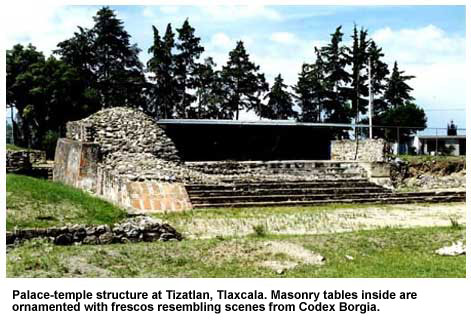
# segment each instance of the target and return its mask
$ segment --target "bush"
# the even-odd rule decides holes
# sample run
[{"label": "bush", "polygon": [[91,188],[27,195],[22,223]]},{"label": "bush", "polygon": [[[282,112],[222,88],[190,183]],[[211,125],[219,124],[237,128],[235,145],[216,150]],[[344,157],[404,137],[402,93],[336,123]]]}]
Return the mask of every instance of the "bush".
[{"label": "bush", "polygon": [[267,234],[267,229],[265,225],[259,224],[260,225],[256,225],[252,226],[254,232],[254,236],[259,237],[265,237]]}]

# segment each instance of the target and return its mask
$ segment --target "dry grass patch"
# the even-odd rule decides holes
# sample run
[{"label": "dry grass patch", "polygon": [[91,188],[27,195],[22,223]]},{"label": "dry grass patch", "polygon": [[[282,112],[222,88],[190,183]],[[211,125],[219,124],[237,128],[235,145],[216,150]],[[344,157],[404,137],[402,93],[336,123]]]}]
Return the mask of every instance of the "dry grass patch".
[{"label": "dry grass patch", "polygon": [[156,215],[161,219],[168,222],[179,230],[189,239],[206,239],[218,237],[238,237],[250,235],[254,232],[254,226],[266,225],[266,233],[282,235],[307,235],[346,232],[391,227],[405,228],[443,226],[450,226],[450,217],[460,225],[464,225],[466,220],[466,203],[452,203],[450,204],[419,204],[336,206],[269,208],[247,208],[242,211],[238,209],[222,209],[212,215],[205,211],[199,210],[173,215]]}]

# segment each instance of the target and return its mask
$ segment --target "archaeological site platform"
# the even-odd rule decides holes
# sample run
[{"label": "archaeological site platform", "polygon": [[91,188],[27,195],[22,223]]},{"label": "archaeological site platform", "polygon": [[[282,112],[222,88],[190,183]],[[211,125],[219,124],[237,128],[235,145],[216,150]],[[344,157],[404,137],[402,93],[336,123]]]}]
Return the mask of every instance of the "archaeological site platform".
[{"label": "archaeological site platform", "polygon": [[136,213],[184,211],[195,208],[296,205],[315,205],[329,203],[396,203],[465,201],[465,193],[454,191],[432,192],[396,192],[392,186],[390,176],[390,166],[386,157],[386,142],[381,139],[354,141],[346,140],[330,141],[330,127],[321,125],[298,123],[287,121],[257,121],[251,122],[224,120],[154,120],[138,110],[119,107],[100,111],[85,119],[68,123],[66,138],[59,139],[56,150],[53,175],[55,180],[86,190]]}]

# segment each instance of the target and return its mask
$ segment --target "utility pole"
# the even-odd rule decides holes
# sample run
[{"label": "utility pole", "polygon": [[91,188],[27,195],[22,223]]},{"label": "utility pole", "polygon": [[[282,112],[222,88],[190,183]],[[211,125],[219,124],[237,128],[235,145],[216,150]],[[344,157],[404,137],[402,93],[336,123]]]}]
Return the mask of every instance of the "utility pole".
[{"label": "utility pole", "polygon": [[373,110],[372,112],[373,106],[373,94],[372,89],[371,70],[371,57],[369,57],[368,62],[368,79],[369,99],[369,107],[368,105],[369,113],[369,138],[372,139],[373,139],[373,131],[372,116]]}]

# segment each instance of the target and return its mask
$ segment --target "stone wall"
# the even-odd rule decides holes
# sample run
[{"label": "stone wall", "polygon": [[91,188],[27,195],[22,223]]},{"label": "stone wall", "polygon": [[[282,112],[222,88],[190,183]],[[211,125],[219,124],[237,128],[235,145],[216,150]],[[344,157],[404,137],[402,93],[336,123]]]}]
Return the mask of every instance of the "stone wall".
[{"label": "stone wall", "polygon": [[[387,142],[383,139],[367,139],[358,141],[358,147],[356,142],[351,140],[335,140],[331,142],[331,160],[342,161],[355,161],[378,162],[383,162],[387,160],[386,156],[387,148]],[[357,155],[355,158],[355,153]]]},{"label": "stone wall", "polygon": [[124,108],[111,108],[99,112],[85,119],[67,124],[67,138],[59,139],[56,149],[54,171],[54,180],[62,182],[94,193],[120,206],[139,212],[151,212],[178,211],[191,209],[191,203],[182,182],[201,179],[202,174],[198,172],[189,170],[182,166],[173,142],[166,136],[164,131],[150,118],[136,110]]},{"label": "stone wall", "polygon": [[140,153],[147,153],[164,160],[177,162],[180,161],[177,151],[173,142],[165,133],[163,129],[158,126],[154,120],[138,110],[121,107],[101,110],[87,118],[77,121],[67,123],[67,138],[78,141],[95,143],[100,145],[103,156],[119,152],[136,154]]},{"label": "stone wall", "polygon": [[46,162],[46,155],[44,151],[34,150],[21,150],[17,151],[7,150],[6,153],[6,172],[15,172],[23,170],[27,170],[31,169],[31,166],[37,164],[42,164]]},{"label": "stone wall", "polygon": [[127,182],[126,187],[128,198],[125,200],[130,202],[130,206],[138,211],[144,211],[157,212],[166,211],[170,212],[174,211],[191,210],[192,206],[184,185],[180,183],[170,183],[150,181],[144,182]]},{"label": "stone wall", "polygon": [[[148,176],[149,180],[141,176],[121,172],[114,167],[108,166],[106,161],[102,161],[99,144],[76,141],[64,138],[58,140],[55,157],[54,179],[75,187],[87,190],[116,204],[136,212],[159,212],[188,210],[192,208],[190,200],[182,183],[175,181],[179,177],[164,175],[160,176],[156,174]],[[137,162],[133,170],[143,170]]]},{"label": "stone wall", "polygon": [[335,161],[313,160],[286,160],[282,161],[221,161],[199,162],[185,162],[185,165],[190,169],[196,170],[206,174],[220,176],[220,180],[226,181],[225,176],[235,181],[240,180],[251,181],[276,179],[291,180],[289,179],[304,180],[329,179],[336,179],[352,175],[356,177],[366,177],[366,173],[358,163],[353,161]]},{"label": "stone wall", "polygon": [[168,224],[162,224],[157,220],[147,217],[137,217],[112,226],[104,225],[93,226],[77,225],[62,227],[41,228],[29,229],[19,229],[12,232],[7,232],[6,237],[6,243],[9,245],[36,238],[47,238],[52,240],[54,244],[62,245],[81,244],[100,244],[121,243],[147,241],[145,242],[156,241],[182,240],[182,235]]},{"label": "stone wall", "polygon": [[53,179],[78,188],[84,189],[91,192],[95,192],[97,189],[96,181],[98,164],[100,160],[100,148],[98,144],[85,142],[81,142],[64,138],[58,140],[56,147],[53,174]]}]

